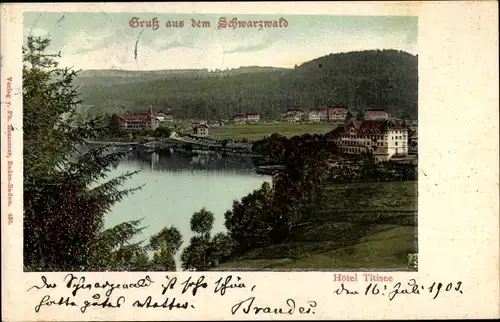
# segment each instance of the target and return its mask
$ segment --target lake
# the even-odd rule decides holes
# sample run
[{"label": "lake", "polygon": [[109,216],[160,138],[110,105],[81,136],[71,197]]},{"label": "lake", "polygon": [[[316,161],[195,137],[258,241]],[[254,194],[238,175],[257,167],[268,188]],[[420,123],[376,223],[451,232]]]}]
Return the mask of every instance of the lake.
[{"label": "lake", "polygon": [[[144,232],[133,241],[146,240],[166,226],[175,226],[183,236],[184,243],[181,249],[188,245],[190,239],[193,235],[190,229],[190,221],[192,214],[204,207],[216,215],[212,234],[225,231],[224,222],[224,213],[232,208],[233,200],[238,200],[261,186],[263,182],[271,182],[271,177],[256,174],[255,167],[252,157],[235,154],[226,154],[210,152],[200,153],[170,149],[160,153],[135,153],[129,158],[118,163],[109,173],[109,179],[129,171],[142,170],[124,183],[123,188],[132,188],[144,185],[142,189],[125,198],[114,206],[105,218],[105,228],[109,228],[123,222],[143,218]],[[180,252],[175,257],[179,267]]]}]

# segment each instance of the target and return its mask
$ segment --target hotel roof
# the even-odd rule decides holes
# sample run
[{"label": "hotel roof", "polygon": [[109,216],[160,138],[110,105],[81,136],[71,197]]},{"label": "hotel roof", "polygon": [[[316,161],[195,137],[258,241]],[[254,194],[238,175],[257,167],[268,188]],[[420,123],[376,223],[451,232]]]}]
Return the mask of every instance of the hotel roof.
[{"label": "hotel roof", "polygon": [[138,114],[124,115],[120,116],[120,119],[127,121],[128,120],[146,120],[150,118],[150,114],[148,113],[140,113],[142,114]]},{"label": "hotel roof", "polygon": [[351,126],[355,128],[358,132],[363,133],[383,133],[391,129],[400,129],[407,128],[403,122],[396,121],[392,120],[365,120],[361,121],[352,119],[346,123],[345,129]]}]

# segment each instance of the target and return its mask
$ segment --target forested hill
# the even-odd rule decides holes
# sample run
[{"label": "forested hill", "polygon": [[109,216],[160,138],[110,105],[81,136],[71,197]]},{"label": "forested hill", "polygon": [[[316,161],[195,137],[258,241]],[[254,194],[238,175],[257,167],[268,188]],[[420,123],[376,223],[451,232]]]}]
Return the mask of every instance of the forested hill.
[{"label": "forested hill", "polygon": [[256,66],[246,66],[237,68],[229,69],[223,71],[219,70],[197,69],[182,69],[160,70],[145,71],[141,70],[121,70],[117,69],[95,70],[84,70],[79,72],[75,82],[78,85],[98,85],[109,86],[121,84],[143,83],[158,80],[165,80],[177,78],[182,78],[211,77],[243,74],[256,72],[288,70],[283,68]]},{"label": "forested hill", "polygon": [[324,107],[328,105],[345,105],[354,111],[370,108],[384,108],[397,117],[416,117],[418,100],[418,57],[401,51],[389,50],[371,50],[367,51],[333,54],[318,58],[291,69],[284,69],[256,66],[224,71],[190,70],[168,71],[121,71],[95,71],[89,72],[83,71],[77,82],[80,86],[82,98],[94,113],[121,113],[141,111],[152,105],[161,110],[170,109],[176,118],[203,118],[210,119],[227,118],[234,114],[256,112],[261,114],[263,118],[275,118],[288,109],[295,108],[306,110]]}]

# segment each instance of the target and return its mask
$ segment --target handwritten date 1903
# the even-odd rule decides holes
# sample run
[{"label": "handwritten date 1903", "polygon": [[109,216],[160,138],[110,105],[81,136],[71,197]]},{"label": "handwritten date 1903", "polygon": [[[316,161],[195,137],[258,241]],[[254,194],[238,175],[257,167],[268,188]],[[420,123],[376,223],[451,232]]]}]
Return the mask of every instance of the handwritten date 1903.
[{"label": "handwritten date 1903", "polygon": [[[289,298],[285,302],[287,306],[286,308],[274,308],[266,305],[258,306],[254,304],[256,297],[250,297],[233,305],[230,312],[234,315],[240,311],[245,314],[253,313],[256,314],[262,313],[267,314],[280,314],[293,315],[296,311],[297,307],[295,301],[295,300]],[[308,307],[298,306],[298,314],[315,314],[314,310],[317,306],[317,301],[308,301],[307,304]]]},{"label": "handwritten date 1903", "polygon": [[404,284],[400,282],[392,285],[375,283],[371,283],[366,286],[363,293],[358,292],[351,287],[347,289],[343,282],[333,293],[337,295],[358,295],[362,294],[366,296],[388,296],[390,301],[394,300],[399,295],[413,295],[430,294],[435,299],[445,292],[453,292],[463,294],[463,286],[461,281],[448,283],[434,282],[430,285],[419,285],[415,279],[411,279],[406,283]]},{"label": "handwritten date 1903", "polygon": [[[438,283],[434,282],[430,287],[426,287],[422,285],[418,285],[415,279],[411,279],[407,284],[407,286],[402,286],[402,283],[399,282],[394,285],[393,290],[389,294],[389,300],[392,301],[397,295],[410,294],[414,294],[419,295],[421,291],[428,291],[428,293],[434,294],[433,299],[436,299],[440,293],[444,285],[442,283]],[[460,282],[454,283],[449,283],[445,286],[444,291],[448,292],[453,291],[463,294],[462,287],[462,282],[458,281]]]}]

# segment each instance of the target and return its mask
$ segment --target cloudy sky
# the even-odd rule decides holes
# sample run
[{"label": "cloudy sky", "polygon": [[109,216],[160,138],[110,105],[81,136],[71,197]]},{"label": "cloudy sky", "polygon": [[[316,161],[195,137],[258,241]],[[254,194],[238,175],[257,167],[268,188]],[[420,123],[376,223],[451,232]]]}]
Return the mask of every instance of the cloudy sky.
[{"label": "cloudy sky", "polygon": [[[288,27],[284,28],[242,29],[217,28],[217,23],[220,17],[225,17],[229,20],[235,17],[239,20],[276,20],[283,17],[276,15],[180,14],[154,13],[60,13],[34,12],[24,14],[24,36],[48,36],[52,41],[50,50],[62,52],[61,64],[79,69],[115,69],[138,70],[173,69],[221,69],[255,65],[282,67],[290,67],[312,59],[332,53],[371,49],[395,49],[417,54],[417,36],[418,26],[417,17],[389,16],[311,16],[291,15],[282,16],[288,21]],[[132,17],[138,17],[142,20],[158,19],[160,27],[156,30],[145,28],[131,28],[128,23]],[[207,21],[211,22],[211,28],[192,28],[191,19]],[[184,21],[184,28],[166,28],[167,21],[180,21]]]}]

